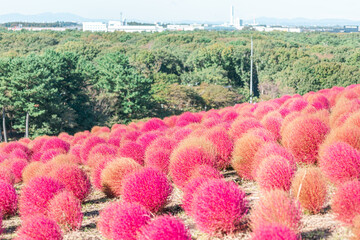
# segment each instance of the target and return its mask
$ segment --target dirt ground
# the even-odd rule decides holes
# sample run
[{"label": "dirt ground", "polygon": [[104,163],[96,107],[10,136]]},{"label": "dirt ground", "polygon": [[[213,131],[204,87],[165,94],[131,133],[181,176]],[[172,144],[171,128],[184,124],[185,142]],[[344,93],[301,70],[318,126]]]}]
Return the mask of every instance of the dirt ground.
[{"label": "dirt ground", "polygon": [[[325,239],[334,240],[341,240],[350,239],[352,235],[350,229],[344,226],[338,221],[336,221],[328,204],[321,213],[316,215],[304,214],[302,221],[301,236],[303,240]],[[101,191],[93,191],[86,201],[82,204],[84,219],[80,230],[68,233],[64,235],[64,240],[77,240],[81,239],[92,240],[98,240],[105,239],[95,227],[99,217],[99,213],[108,203],[118,199],[109,199]],[[236,233],[231,235],[215,237],[210,236],[197,230],[195,222],[191,218],[187,216],[181,208],[182,191],[175,188],[169,203],[163,212],[170,213],[177,216],[183,220],[190,230],[193,239],[205,240],[207,239],[216,240],[220,240],[250,239],[251,230],[247,227]],[[260,193],[257,183],[249,181],[241,181],[234,171],[227,171],[223,173],[226,179],[236,181],[247,194],[247,198],[250,203],[250,208],[259,197]],[[0,239],[8,240],[16,237],[16,229],[21,225],[21,221],[18,215],[4,220],[3,221],[3,233]],[[20,193],[21,185],[16,185],[16,190]],[[330,189],[330,197],[334,189]]]}]

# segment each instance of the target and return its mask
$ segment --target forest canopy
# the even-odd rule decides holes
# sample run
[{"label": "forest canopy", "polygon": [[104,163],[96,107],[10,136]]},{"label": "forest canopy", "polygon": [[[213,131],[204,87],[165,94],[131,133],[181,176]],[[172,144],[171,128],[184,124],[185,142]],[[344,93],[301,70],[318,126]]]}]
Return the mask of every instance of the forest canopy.
[{"label": "forest canopy", "polygon": [[334,86],[345,86],[360,82],[360,34],[306,33],[286,33],[278,32],[266,33],[246,31],[229,32],[207,31],[148,33],[94,33],[71,30],[60,32],[47,31],[43,32],[20,31],[14,32],[3,30],[0,35],[0,106],[6,114],[7,126],[15,135],[24,133],[26,113],[30,115],[30,135],[55,134],[64,131],[72,133],[88,129],[95,125],[109,125],[150,117],[163,117],[188,111],[200,111],[229,106],[249,100],[250,58],[250,37],[254,42],[254,96],[257,101],[278,97],[285,94],[304,93]]}]

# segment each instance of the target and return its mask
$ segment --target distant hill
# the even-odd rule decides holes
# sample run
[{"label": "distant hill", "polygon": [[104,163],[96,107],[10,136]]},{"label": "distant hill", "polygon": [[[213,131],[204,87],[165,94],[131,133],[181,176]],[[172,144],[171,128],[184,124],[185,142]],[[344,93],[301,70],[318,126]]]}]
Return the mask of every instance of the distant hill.
[{"label": "distant hill", "polygon": [[41,22],[39,23],[47,22],[55,22],[59,21],[66,22],[75,22],[94,21],[106,21],[103,19],[93,19],[85,18],[75,14],[67,13],[44,13],[31,15],[27,15],[15,13],[10,14],[0,15],[0,23],[13,22]]},{"label": "distant hill", "polygon": [[[47,12],[44,13],[29,15],[20,14],[16,13],[0,15],[0,23],[15,22],[34,22],[41,23],[66,22],[78,22],[78,23],[86,21],[107,21],[110,19],[95,19],[85,18],[81,16],[75,14],[69,13],[53,13]],[[308,19],[304,18],[284,19],[264,17],[256,18],[256,23],[270,25],[298,26],[325,26],[360,25],[360,20],[356,21],[343,19]],[[169,22],[176,24],[182,23],[187,24],[196,23],[219,24],[224,22],[212,21],[203,21],[183,20],[175,22],[169,21]],[[243,23],[248,24],[254,23],[252,19],[245,19]],[[137,19],[128,19],[128,21],[145,22]]]},{"label": "distant hill", "polygon": [[[273,25],[297,26],[333,26],[340,25],[338,26],[347,25],[360,25],[360,21],[349,20],[345,19],[308,19],[304,18],[284,19],[262,17],[256,19],[256,23],[262,24]],[[253,23],[253,20],[246,20],[245,23]]]}]

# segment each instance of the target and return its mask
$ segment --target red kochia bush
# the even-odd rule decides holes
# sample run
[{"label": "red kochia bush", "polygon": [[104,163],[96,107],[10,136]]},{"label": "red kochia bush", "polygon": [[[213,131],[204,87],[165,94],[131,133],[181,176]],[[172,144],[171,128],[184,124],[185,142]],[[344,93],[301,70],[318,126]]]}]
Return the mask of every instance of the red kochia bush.
[{"label": "red kochia bush", "polygon": [[282,134],[282,140],[283,146],[289,149],[293,154],[298,161],[309,164],[315,163],[317,159],[319,145],[324,141],[325,137],[329,130],[329,127],[325,123],[318,119],[314,117],[309,117],[305,116],[303,117],[299,117],[294,120],[287,125],[284,130]]},{"label": "red kochia bush", "polygon": [[349,225],[352,225],[355,216],[360,214],[360,183],[357,179],[353,181],[350,181],[345,183],[338,188],[333,197],[331,207],[336,216],[337,219]]},{"label": "red kochia bush", "polygon": [[215,166],[215,156],[207,151],[203,148],[199,147],[193,147],[189,146],[189,147],[180,148],[175,150],[171,156],[169,168],[170,174],[174,183],[182,188],[184,187],[191,176],[195,168],[199,165],[206,164],[211,166]]},{"label": "red kochia bush", "polygon": [[265,141],[250,133],[247,133],[242,137],[235,142],[234,149],[232,154],[232,158],[231,165],[242,178],[252,180],[253,178],[252,174],[254,167],[253,163],[255,154],[256,154],[257,150],[261,148],[261,146],[265,144]]},{"label": "red kochia bush", "polygon": [[68,152],[70,148],[70,144],[63,140],[57,137],[51,137],[47,139],[42,146],[42,151],[46,151],[52,149],[62,149],[66,152]]},{"label": "red kochia bush", "polygon": [[147,132],[159,129],[160,128],[167,128],[166,124],[161,119],[157,118],[152,118],[143,125],[141,129],[142,132]]},{"label": "red kochia bush", "polygon": [[171,151],[167,149],[163,149],[158,148],[154,149],[150,149],[152,150],[150,152],[148,148],[145,155],[144,165],[148,167],[152,167],[158,169],[166,174],[168,174],[169,170],[168,169],[170,163],[170,159]]},{"label": "red kochia bush", "polygon": [[240,138],[241,138],[243,134],[244,134],[251,129],[256,128],[261,128],[263,127],[260,122],[260,121],[254,118],[249,117],[247,118],[238,118],[232,123],[230,131],[230,135],[234,140],[235,141]]},{"label": "red kochia bush", "polygon": [[326,183],[322,173],[319,168],[315,167],[310,167],[308,168],[299,169],[296,174],[293,180],[291,188],[292,195],[297,199],[298,199],[302,207],[303,208],[315,214],[317,214],[323,207],[326,199],[327,189]]},{"label": "red kochia bush", "polygon": [[123,200],[127,202],[134,203],[139,203],[151,212],[155,213],[161,210],[167,203],[170,195],[172,191],[172,186],[170,182],[167,178],[165,174],[158,170],[151,168],[147,167],[126,176],[123,180],[121,195]]},{"label": "red kochia bush", "polygon": [[356,179],[360,177],[360,152],[358,151],[348,144],[343,142],[339,142],[326,146],[321,149],[319,163],[320,167],[324,174],[332,183],[339,184],[343,183],[350,180]]},{"label": "red kochia bush", "polygon": [[[51,160],[55,157],[61,154],[65,154],[67,152],[63,149],[59,148],[60,149],[53,149],[45,150],[44,152],[40,152],[39,151],[39,155],[41,153],[41,158],[40,156],[39,161],[45,163]],[[33,158],[33,161],[35,161],[38,159]]]},{"label": "red kochia bush", "polygon": [[220,127],[216,127],[206,132],[206,138],[211,141],[214,145],[216,149],[217,155],[217,161],[216,159],[217,164],[216,164],[219,169],[224,169],[230,165],[231,158],[231,154],[233,150],[233,142],[230,138],[230,137],[225,128]]},{"label": "red kochia bush", "polygon": [[260,147],[254,156],[253,164],[253,168],[252,175],[254,179],[256,178],[256,174],[259,167],[262,161],[266,158],[272,156],[280,156],[288,160],[291,165],[295,165],[295,160],[292,154],[285,148],[279,144],[274,142],[270,142],[265,144]]},{"label": "red kochia bush", "polygon": [[145,148],[141,145],[135,142],[128,142],[121,146],[118,152],[119,156],[122,157],[127,158],[131,158],[141,165],[144,165],[144,158]]},{"label": "red kochia bush", "polygon": [[223,175],[216,169],[215,168],[208,165],[198,165],[198,166],[194,168],[194,170],[191,175],[190,179],[191,179],[199,177],[205,177],[210,179],[212,178],[216,179],[220,179],[223,178]]},{"label": "red kochia bush", "polygon": [[260,229],[265,225],[275,223],[281,224],[287,227],[296,233],[300,232],[299,231],[301,216],[302,212],[299,204],[290,198],[286,192],[282,190],[273,190],[263,194],[255,205],[251,212],[250,219],[253,231]]},{"label": "red kochia bush", "polygon": [[114,213],[114,220],[111,226],[113,239],[136,240],[139,232],[141,228],[150,222],[150,212],[146,210],[143,206],[133,203],[122,203],[121,207]]},{"label": "red kochia bush", "polygon": [[163,215],[165,216],[160,216],[151,221],[151,222],[142,228],[138,236],[137,240],[171,240],[169,239],[178,240],[191,240],[191,236],[189,231],[181,220],[173,216],[167,215]]},{"label": "red kochia bush", "polygon": [[198,176],[196,177],[192,177],[188,183],[185,187],[183,193],[184,191],[182,203],[182,207],[185,211],[187,215],[192,216],[192,205],[194,196],[197,190],[205,183],[211,180],[212,179],[220,179],[220,178],[205,176],[207,177],[202,176]]},{"label": "red kochia bush", "polygon": [[12,185],[15,183],[15,179],[14,175],[11,170],[12,169],[2,166],[1,165],[0,174],[0,180],[7,182]]},{"label": "red kochia bush", "polygon": [[99,219],[97,223],[97,227],[98,229],[104,237],[108,239],[112,239],[112,225],[114,220],[114,216],[115,216],[117,211],[121,211],[122,206],[122,202],[110,202],[100,213]]},{"label": "red kochia bush", "polygon": [[295,171],[296,165],[292,165],[288,160],[280,156],[271,156],[264,159],[261,163],[257,172],[256,180],[259,184],[260,188],[264,190],[281,189],[287,191],[290,189],[292,179],[294,175]]},{"label": "red kochia bush", "polygon": [[62,233],[60,228],[55,221],[46,217],[42,215],[36,215],[27,218],[24,220],[21,226],[17,231],[18,239],[22,239],[45,240],[59,240],[63,239],[62,237]]},{"label": "red kochia bush", "polygon": [[54,196],[66,187],[59,181],[49,177],[36,177],[29,181],[29,183],[22,188],[19,200],[19,212],[22,220],[31,215],[40,214],[47,215],[47,204]]},{"label": "red kochia bush", "polygon": [[0,180],[0,215],[4,217],[5,216],[11,216],[15,214],[17,209],[18,197],[16,193],[15,188],[7,182]]},{"label": "red kochia bush", "polygon": [[25,145],[18,142],[10,142],[9,144],[8,142],[2,150],[3,152],[7,154],[11,154],[15,149],[20,149],[29,155],[30,151]]},{"label": "red kochia bush", "polygon": [[70,192],[65,190],[54,196],[50,201],[48,205],[48,209],[49,211],[48,216],[52,219],[56,221],[65,231],[79,230],[83,219],[83,215],[81,211],[81,203],[78,198],[77,198]]},{"label": "red kochia bush", "polygon": [[254,231],[252,235],[251,240],[298,240],[301,238],[298,238],[296,234],[287,227],[280,224],[272,223],[274,224],[268,224],[264,226],[259,227],[256,231]]},{"label": "red kochia bush", "polygon": [[22,174],[23,170],[28,164],[28,162],[26,160],[22,159],[9,159],[7,160],[11,170],[14,175],[15,181],[15,183],[18,183],[22,181]]},{"label": "red kochia bush", "polygon": [[91,190],[91,184],[89,179],[85,172],[82,170],[76,165],[65,165],[56,168],[48,174],[58,180],[65,185],[66,189],[74,194],[74,196],[78,198],[82,202],[89,194]]},{"label": "red kochia bush", "polygon": [[353,220],[353,226],[352,231],[355,236],[354,236],[353,240],[359,240],[360,238],[360,215],[357,215]]},{"label": "red kochia bush", "polygon": [[101,181],[102,189],[107,196],[112,197],[116,197],[121,195],[121,191],[123,180],[126,175],[131,173],[142,168],[143,167],[132,159],[128,158],[118,158],[108,163],[104,169],[101,174]]},{"label": "red kochia bush", "polygon": [[106,141],[105,140],[101,138],[96,136],[93,136],[86,139],[80,152],[81,160],[82,158],[83,163],[86,163],[88,159],[88,156],[93,147],[94,147],[98,144],[106,143]]},{"label": "red kochia bush", "polygon": [[214,233],[221,232],[230,233],[237,229],[241,220],[247,211],[247,201],[245,198],[245,192],[238,187],[234,182],[227,182],[221,179],[222,180],[212,180],[202,185],[196,192],[193,200],[192,209],[194,219],[199,229],[207,233]]}]

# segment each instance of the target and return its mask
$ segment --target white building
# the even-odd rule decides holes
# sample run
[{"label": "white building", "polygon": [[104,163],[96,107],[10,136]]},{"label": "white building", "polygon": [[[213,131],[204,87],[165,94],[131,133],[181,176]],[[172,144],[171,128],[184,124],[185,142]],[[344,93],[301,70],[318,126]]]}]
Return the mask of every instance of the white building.
[{"label": "white building", "polygon": [[98,22],[83,22],[83,31],[100,32],[107,32],[107,25],[106,23]]},{"label": "white building", "polygon": [[190,31],[199,30],[203,30],[206,28],[203,25],[199,24],[192,24],[188,25],[167,25],[167,30],[172,31]]},{"label": "white building", "polygon": [[234,6],[231,6],[230,11],[230,24],[228,25],[232,26],[235,25],[235,17],[234,10]]},{"label": "white building", "polygon": [[158,25],[153,26],[139,25],[123,25],[122,22],[118,21],[109,21],[108,30],[108,32],[122,31],[125,32],[160,32],[164,31],[164,28]]}]

